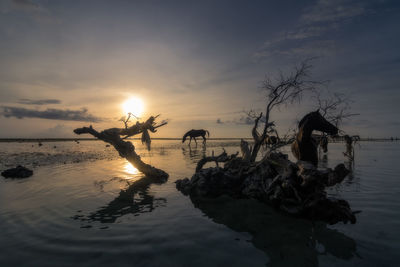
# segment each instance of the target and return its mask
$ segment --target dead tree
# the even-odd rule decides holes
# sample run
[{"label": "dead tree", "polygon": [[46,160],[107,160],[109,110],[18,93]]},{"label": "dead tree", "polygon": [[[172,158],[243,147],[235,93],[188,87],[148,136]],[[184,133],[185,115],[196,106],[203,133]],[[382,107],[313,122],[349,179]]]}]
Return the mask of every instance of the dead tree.
[{"label": "dead tree", "polygon": [[[340,221],[355,223],[356,218],[347,201],[328,197],[325,188],[341,183],[349,173],[344,164],[340,164],[333,169],[319,170],[312,164],[304,161],[292,162],[288,160],[288,156],[275,151],[281,145],[294,140],[289,131],[283,138],[284,142],[279,142],[268,147],[268,151],[260,161],[255,161],[258,154],[268,135],[274,131],[276,125],[270,119],[272,111],[277,107],[290,104],[300,100],[304,92],[315,90],[319,82],[315,82],[308,79],[311,66],[306,60],[292,73],[286,76],[282,75],[275,83],[267,79],[263,82],[263,88],[267,94],[265,113],[256,114],[253,110],[247,114],[254,119],[254,126],[252,132],[254,143],[253,148],[243,139],[240,145],[243,157],[235,155],[228,156],[225,151],[218,156],[206,157],[199,161],[194,175],[190,178],[181,179],[176,181],[176,187],[184,194],[190,195],[191,199],[211,198],[226,195],[236,198],[253,198],[270,204],[280,210],[289,214],[315,220],[320,220],[335,224]],[[215,162],[217,166],[213,168],[203,168],[207,162]],[[264,123],[261,134],[258,131],[258,125]]]},{"label": "dead tree", "polygon": [[150,165],[143,162],[140,157],[135,151],[135,147],[131,142],[122,140],[133,135],[142,134],[142,143],[144,139],[149,148],[151,140],[148,131],[155,133],[156,129],[168,123],[164,121],[157,125],[155,122],[156,117],[151,116],[148,120],[142,123],[138,121],[132,127],[127,127],[127,122],[125,123],[126,127],[124,128],[112,128],[104,130],[100,132],[96,131],[92,126],[74,129],[74,133],[79,135],[82,134],[90,134],[98,139],[110,144],[118,151],[120,156],[126,159],[141,172],[150,177],[156,177],[165,179],[169,176],[167,173]]},{"label": "dead tree", "polygon": [[[250,162],[254,162],[262,145],[268,134],[272,130],[275,125],[273,121],[270,121],[271,112],[276,108],[283,105],[293,104],[293,103],[301,100],[302,96],[305,91],[313,91],[320,82],[309,80],[311,67],[310,60],[305,60],[297,67],[295,67],[294,71],[288,75],[280,74],[279,78],[275,81],[273,81],[268,77],[263,81],[262,88],[265,91],[267,98],[265,113],[260,113],[255,119],[254,126],[252,132],[254,141],[254,145],[251,153]],[[261,118],[264,124],[263,129],[261,134],[258,134],[257,130]]]},{"label": "dead tree", "polygon": [[351,113],[351,106],[352,100],[347,96],[343,94],[337,93],[328,93],[324,99],[321,95],[321,91],[314,91],[315,95],[314,98],[316,99],[317,105],[321,115],[326,119],[332,123],[338,128],[342,121],[351,117],[359,115],[358,113]]},{"label": "dead tree", "polygon": [[[332,93],[328,92],[323,98],[320,91],[315,91],[315,97],[319,111],[322,116],[337,127],[345,120],[351,117],[359,115],[358,113],[351,113],[351,103],[353,102],[349,97],[344,94],[336,93]],[[324,133],[320,139],[319,146],[323,148],[325,154],[328,150],[328,141],[327,137]]]}]

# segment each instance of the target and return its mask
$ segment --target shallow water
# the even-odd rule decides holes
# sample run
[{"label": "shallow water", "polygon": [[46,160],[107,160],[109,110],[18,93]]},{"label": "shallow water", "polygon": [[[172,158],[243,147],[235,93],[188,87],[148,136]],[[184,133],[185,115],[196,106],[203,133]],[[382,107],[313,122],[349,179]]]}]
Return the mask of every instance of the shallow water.
[{"label": "shallow water", "polygon": [[[203,156],[221,152],[223,146],[229,154],[239,151],[238,142],[209,141],[207,148],[182,146],[178,141],[154,141],[150,153],[141,144],[134,142],[138,152],[144,161],[164,170],[170,174],[168,181],[161,184],[144,177],[111,148],[98,141],[82,141],[78,144],[74,142],[46,142],[40,147],[35,143],[0,143],[0,170],[20,164],[34,168],[34,175],[28,179],[16,180],[0,178],[0,266],[22,265],[27,266],[101,266],[105,265],[122,266],[346,266],[399,266],[398,253],[400,249],[400,184],[398,180],[400,167],[396,160],[400,152],[400,143],[382,142],[362,142],[356,148],[356,156],[352,174],[340,185],[330,189],[328,194],[348,200],[354,210],[363,210],[357,216],[358,222],[354,225],[337,224],[332,226],[289,217],[275,211],[263,204],[250,200],[234,200],[224,197],[200,203],[194,203],[175,189],[175,180],[193,175],[197,160]],[[330,144],[327,156],[321,163],[321,167],[332,167],[345,160],[343,156],[344,143]]]}]

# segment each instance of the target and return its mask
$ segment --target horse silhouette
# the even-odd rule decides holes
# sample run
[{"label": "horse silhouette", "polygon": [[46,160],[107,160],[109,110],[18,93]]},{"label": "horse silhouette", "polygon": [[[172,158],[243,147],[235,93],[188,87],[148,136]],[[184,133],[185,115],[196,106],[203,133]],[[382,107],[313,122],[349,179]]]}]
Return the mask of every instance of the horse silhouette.
[{"label": "horse silhouette", "polygon": [[185,134],[182,139],[182,143],[184,143],[186,141],[187,137],[190,137],[189,146],[193,138],[197,146],[197,144],[196,137],[200,137],[200,135],[203,139],[203,144],[207,143],[206,142],[206,138],[205,135],[207,134],[208,138],[209,136],[209,132],[207,130],[201,129],[197,130],[193,129],[185,133]]},{"label": "horse silhouette", "polygon": [[338,132],[338,128],[326,120],[319,112],[319,109],[306,115],[299,123],[298,127],[299,129],[294,142],[291,147],[294,156],[299,160],[307,161],[311,163],[316,166],[318,165],[318,158],[317,143],[315,139],[311,137],[313,130],[317,130],[331,135],[336,135]]}]

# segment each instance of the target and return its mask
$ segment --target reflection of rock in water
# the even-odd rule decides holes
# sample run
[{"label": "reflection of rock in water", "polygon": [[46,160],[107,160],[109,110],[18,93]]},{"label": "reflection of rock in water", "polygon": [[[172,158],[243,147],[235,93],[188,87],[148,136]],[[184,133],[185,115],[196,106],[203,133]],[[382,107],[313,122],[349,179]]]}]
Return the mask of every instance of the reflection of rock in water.
[{"label": "reflection of rock in water", "polygon": [[105,206],[102,207],[98,210],[86,216],[80,215],[76,215],[72,217],[74,219],[89,222],[97,221],[103,223],[114,223],[116,219],[125,215],[130,214],[137,216],[142,213],[152,212],[156,208],[162,206],[167,202],[165,198],[155,198],[154,196],[150,195],[148,191],[151,184],[155,183],[160,184],[165,182],[159,179],[145,177],[134,182],[125,189],[120,191],[119,195]]},{"label": "reflection of rock in water", "polygon": [[197,147],[193,148],[189,146],[186,148],[182,147],[182,152],[184,156],[184,158],[189,160],[191,164],[192,163],[196,163],[206,155],[206,146]]},{"label": "reflection of rock in water", "polygon": [[231,229],[238,232],[249,232],[252,236],[251,241],[255,247],[265,252],[269,258],[268,266],[319,266],[318,255],[330,254],[340,259],[347,260],[351,259],[356,253],[356,244],[354,240],[340,232],[327,228],[326,224],[317,223],[314,225],[309,221],[298,219],[294,219],[280,214],[264,204],[254,200],[243,199],[235,200],[227,196],[223,196],[215,199],[201,199],[190,198],[195,206],[216,223],[225,225]]}]

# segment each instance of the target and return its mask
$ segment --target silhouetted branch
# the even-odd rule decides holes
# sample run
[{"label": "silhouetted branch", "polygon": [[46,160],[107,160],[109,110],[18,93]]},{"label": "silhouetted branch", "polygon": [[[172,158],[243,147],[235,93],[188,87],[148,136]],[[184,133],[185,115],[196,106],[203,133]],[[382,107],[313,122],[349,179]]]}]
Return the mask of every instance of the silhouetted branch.
[{"label": "silhouetted branch", "polygon": [[113,128],[107,129],[101,132],[96,131],[92,126],[88,127],[76,128],[73,132],[79,135],[82,134],[90,134],[99,139],[114,146],[114,148],[118,151],[120,156],[126,159],[140,171],[147,176],[152,177],[168,178],[168,174],[165,172],[141,161],[140,156],[136,154],[134,145],[128,141],[123,141],[122,135],[132,136],[140,133],[144,133],[148,135],[148,140],[145,140],[149,147],[150,142],[150,138],[147,131],[156,132],[156,128],[160,127],[166,124],[165,122],[157,126],[154,121],[156,117],[150,117],[146,122],[142,123],[138,122],[133,126],[126,129],[117,128]]},{"label": "silhouetted branch", "polygon": [[319,110],[322,116],[329,121],[333,123],[337,127],[345,119],[355,116],[360,115],[357,113],[350,113],[352,101],[349,97],[345,96],[347,95],[337,93],[329,94],[324,99],[321,95],[321,93],[316,91],[314,98],[316,99]]},{"label": "silhouetted branch", "polygon": [[226,162],[234,158],[238,155],[238,153],[228,156],[224,148],[223,151],[220,155],[216,156],[214,156],[214,152],[213,151],[213,155],[208,157],[204,157],[197,163],[196,172],[200,171],[204,165],[208,162],[215,162],[218,168],[218,162]]},{"label": "silhouetted branch", "polygon": [[[261,135],[259,135],[256,129],[260,118],[256,118],[252,133],[253,133],[254,145],[250,160],[252,162],[254,162],[261,147],[271,129],[274,125],[274,123],[270,121],[270,116],[273,109],[282,105],[288,105],[301,100],[302,94],[306,91],[312,91],[316,89],[316,86],[323,83],[309,80],[312,65],[309,63],[310,59],[304,61],[291,73],[287,75],[280,73],[279,77],[275,83],[268,76],[263,82],[262,88],[266,91],[267,97],[266,108],[263,119],[265,124]],[[254,132],[258,134],[255,136]]]}]

